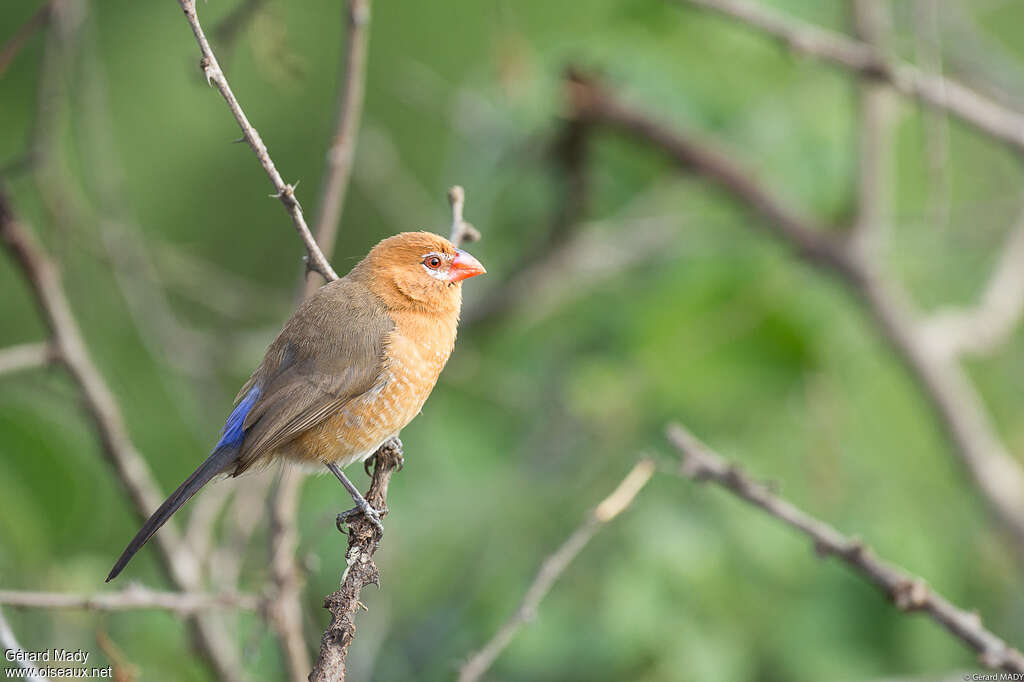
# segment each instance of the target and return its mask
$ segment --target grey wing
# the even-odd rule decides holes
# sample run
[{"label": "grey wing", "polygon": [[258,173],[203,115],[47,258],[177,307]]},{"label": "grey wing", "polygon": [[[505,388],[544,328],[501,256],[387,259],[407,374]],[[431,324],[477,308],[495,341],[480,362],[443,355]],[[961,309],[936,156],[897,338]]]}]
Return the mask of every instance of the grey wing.
[{"label": "grey wing", "polygon": [[360,283],[342,279],[326,285],[300,306],[268,349],[265,359],[242,391],[258,386],[261,393],[243,422],[244,435],[235,476],[246,469],[254,462],[340,410],[346,403],[373,388],[381,378],[387,334],[395,327],[380,301]]}]

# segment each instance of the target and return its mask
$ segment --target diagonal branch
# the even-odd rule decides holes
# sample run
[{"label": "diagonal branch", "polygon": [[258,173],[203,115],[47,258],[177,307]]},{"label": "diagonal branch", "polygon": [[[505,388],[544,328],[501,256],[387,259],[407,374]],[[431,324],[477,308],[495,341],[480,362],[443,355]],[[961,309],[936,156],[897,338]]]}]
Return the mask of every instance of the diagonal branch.
[{"label": "diagonal branch", "polygon": [[257,130],[252,126],[234,95],[202,29],[198,19],[194,0],[178,0],[191,27],[202,53],[200,65],[208,82],[215,86],[227,103],[243,134],[244,138],[257,157],[268,176],[276,192],[274,196],[281,200],[292,219],[296,230],[304,243],[307,253],[307,267],[316,271],[329,281],[337,280],[338,276],[326,259],[316,242],[305,220],[302,209],[294,193],[295,187],[284,182]]},{"label": "diagonal branch", "polygon": [[[17,262],[29,283],[39,309],[52,335],[56,358],[65,365],[85,396],[88,408],[99,429],[104,448],[126,486],[137,512],[144,517],[164,500],[140,453],[134,448],[114,397],[91,360],[61,284],[58,269],[44,253],[34,237],[17,222],[5,195],[0,194],[0,241]],[[192,584],[198,581],[197,567],[176,526],[169,524],[155,539],[173,572],[183,583]]]},{"label": "diagonal branch", "polygon": [[827,61],[867,77],[881,79],[903,94],[938,109],[945,110],[996,139],[1009,143],[1019,151],[1024,151],[1024,114],[1010,109],[954,80],[927,73],[912,64],[889,58],[883,52],[868,44],[815,26],[762,5],[742,0],[677,0],[682,3],[713,11],[739,21],[780,41],[793,51]]},{"label": "diagonal branch", "polygon": [[[137,514],[144,519],[163,502],[163,498],[142,455],[135,449],[115,398],[91,359],[61,283],[59,271],[30,233],[16,219],[5,195],[0,190],[0,241],[20,267],[30,286],[41,314],[52,335],[55,357],[64,365],[83,394],[87,411],[97,429],[103,449],[128,493]],[[180,590],[193,591],[199,587],[200,577],[197,559],[184,542],[176,524],[170,522],[154,538],[172,580]],[[239,679],[239,666],[227,632],[218,622],[203,615],[196,615],[194,622],[202,652],[213,664],[221,678],[231,680]]]},{"label": "diagonal branch", "polygon": [[475,653],[460,667],[458,682],[475,682],[482,677],[508,645],[521,628],[534,618],[541,602],[554,584],[597,532],[626,509],[649,481],[655,472],[656,466],[653,460],[644,458],[635,465],[627,475],[607,497],[585,516],[584,520],[557,550],[545,559],[517,609],[486,645]]},{"label": "diagonal branch", "polygon": [[827,230],[791,208],[734,161],[692,135],[666,127],[636,108],[626,105],[597,82],[577,74],[567,83],[578,115],[649,146],[677,162],[682,167],[713,181],[766,220],[755,224],[766,229],[801,256],[836,276],[860,299],[882,333],[915,378],[959,456],[995,516],[1014,536],[1019,553],[1024,550],[1024,470],[1002,441],[977,391],[955,359],[938,353],[920,323],[910,299],[898,282],[881,272],[877,264],[849,242],[835,227]]},{"label": "diagonal branch", "polygon": [[674,424],[668,427],[668,437],[682,457],[680,472],[694,481],[715,483],[809,537],[819,555],[836,557],[883,591],[902,612],[923,612],[954,636],[978,653],[980,662],[988,667],[1014,673],[1024,673],[1024,655],[984,627],[977,613],[962,610],[927,586],[923,579],[877,557],[869,547],[808,514],[774,493],[766,486],[754,481],[738,468],[722,458],[680,425]]},{"label": "diagonal branch", "polygon": [[[7,651],[21,651],[23,650],[16,637],[9,625],[1,609],[0,611],[0,645]],[[33,682],[46,682],[46,678],[41,676],[34,665],[24,660],[18,660],[18,666],[27,673],[23,679],[27,679]]]}]

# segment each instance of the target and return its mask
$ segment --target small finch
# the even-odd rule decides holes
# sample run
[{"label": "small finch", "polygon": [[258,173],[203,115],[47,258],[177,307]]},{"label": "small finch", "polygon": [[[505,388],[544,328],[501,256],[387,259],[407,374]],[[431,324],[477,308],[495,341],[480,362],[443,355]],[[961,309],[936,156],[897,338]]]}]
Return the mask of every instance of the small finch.
[{"label": "small finch", "polygon": [[237,395],[236,404],[212,453],[147,520],[117,560],[106,580],[115,578],[135,554],[184,503],[217,474],[240,475],[254,465],[277,458],[329,468],[345,486],[357,504],[355,512],[364,514],[380,530],[380,518],[340,469],[370,457],[419,413],[454,348],[461,305],[461,281],[486,272],[477,259],[443,238],[426,232],[401,233],[380,242],[345,276],[322,287],[300,305],[267,350],[263,361]]}]

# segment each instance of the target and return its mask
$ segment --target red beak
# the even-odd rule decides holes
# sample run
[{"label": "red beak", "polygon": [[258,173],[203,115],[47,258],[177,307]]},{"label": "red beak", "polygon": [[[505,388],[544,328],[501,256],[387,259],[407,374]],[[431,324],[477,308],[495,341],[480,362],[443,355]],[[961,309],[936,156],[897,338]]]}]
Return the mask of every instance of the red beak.
[{"label": "red beak", "polygon": [[477,259],[467,252],[457,248],[457,256],[452,260],[449,270],[448,281],[454,283],[479,275],[483,274],[487,271]]}]

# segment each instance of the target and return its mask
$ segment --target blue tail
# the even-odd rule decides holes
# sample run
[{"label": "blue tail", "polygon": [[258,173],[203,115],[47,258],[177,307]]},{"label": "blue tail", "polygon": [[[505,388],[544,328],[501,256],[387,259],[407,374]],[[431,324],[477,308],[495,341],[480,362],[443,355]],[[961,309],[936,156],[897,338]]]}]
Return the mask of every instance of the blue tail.
[{"label": "blue tail", "polygon": [[167,521],[170,517],[216,475],[223,472],[237,459],[242,441],[245,435],[242,427],[246,415],[258,398],[260,391],[258,387],[254,387],[239,404],[228,418],[221,438],[212,454],[179,486],[147,520],[118,559],[106,579],[108,583],[119,574],[136,553]]}]

